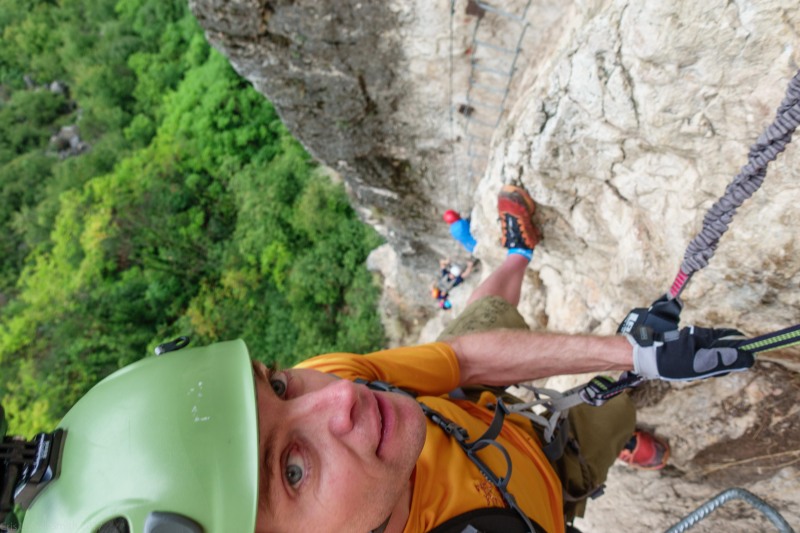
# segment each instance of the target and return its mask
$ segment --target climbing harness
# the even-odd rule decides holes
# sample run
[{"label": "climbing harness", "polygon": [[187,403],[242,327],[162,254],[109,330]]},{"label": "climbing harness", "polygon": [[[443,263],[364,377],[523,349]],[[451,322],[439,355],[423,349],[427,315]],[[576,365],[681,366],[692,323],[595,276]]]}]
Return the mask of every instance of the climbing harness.
[{"label": "climbing harness", "polygon": [[[519,506],[514,495],[507,490],[512,474],[512,464],[510,456],[504,446],[496,440],[502,428],[506,416],[513,411],[498,396],[494,411],[493,420],[485,432],[479,437],[471,441],[467,430],[417,399],[418,404],[427,418],[438,427],[453,438],[485,478],[495,486],[510,510],[514,511],[530,533],[539,533],[544,530],[530,519]],[[476,454],[489,446],[496,448],[503,455],[508,468],[503,476],[499,476]],[[354,382],[365,385],[372,390],[397,393],[416,398],[414,394],[410,392],[383,381],[369,381],[359,378]]]},{"label": "climbing harness", "polygon": [[[552,461],[561,456],[565,446],[568,432],[565,427],[568,411],[572,407],[584,403],[594,406],[602,405],[625,390],[636,386],[644,382],[643,378],[631,372],[624,372],[618,380],[602,375],[592,378],[587,384],[578,386],[563,392],[541,387],[535,387],[525,384],[517,385],[534,393],[535,400],[511,405],[507,407],[510,412],[524,416],[543,428],[543,450],[548,458]],[[531,409],[538,407],[545,408],[543,414],[538,414]]]},{"label": "climbing harness", "polygon": [[[518,505],[514,496],[508,490],[508,486],[512,473],[512,462],[505,447],[496,440],[501,430],[506,415],[510,413],[500,397],[498,399],[492,422],[483,435],[472,441],[468,441],[469,435],[466,430],[429,407],[422,402],[418,402],[424,414],[441,429],[455,439],[458,444],[487,480],[495,486],[510,509],[517,512],[532,533],[539,531]],[[480,458],[476,453],[488,446],[494,446],[505,458],[507,469],[504,476],[497,476]]]}]

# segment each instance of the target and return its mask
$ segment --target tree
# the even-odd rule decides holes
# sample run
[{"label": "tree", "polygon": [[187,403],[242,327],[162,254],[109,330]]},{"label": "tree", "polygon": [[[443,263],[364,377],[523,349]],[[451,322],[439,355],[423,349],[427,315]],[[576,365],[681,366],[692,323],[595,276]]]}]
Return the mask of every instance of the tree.
[{"label": "tree", "polygon": [[[288,366],[313,353],[332,350],[370,351],[383,345],[382,329],[374,309],[379,292],[363,262],[379,240],[374,232],[359,222],[342,188],[315,170],[315,163],[282,125],[273,107],[234,71],[221,55],[209,48],[184,2],[175,0],[61,0],[57,3],[29,1],[26,9],[0,10],[2,30],[25,45],[20,49],[0,44],[0,73],[7,92],[0,91],[0,222],[4,227],[0,243],[0,397],[11,415],[11,431],[28,434],[51,427],[92,385],[116,369],[151,353],[154,346],[178,335],[190,335],[197,344],[244,337],[254,357]],[[48,149],[49,137],[64,125],[76,125],[90,149],[78,156],[60,160]],[[70,90],[58,95],[40,87],[26,88],[22,78],[27,62],[60,77]],[[48,35],[41,33],[41,21],[49,21]],[[22,35],[29,26],[40,33]]]}]

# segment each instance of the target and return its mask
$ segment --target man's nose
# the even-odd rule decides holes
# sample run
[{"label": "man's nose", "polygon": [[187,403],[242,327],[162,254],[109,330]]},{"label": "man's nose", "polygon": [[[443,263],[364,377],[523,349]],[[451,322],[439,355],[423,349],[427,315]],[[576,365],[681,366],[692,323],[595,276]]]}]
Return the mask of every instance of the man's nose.
[{"label": "man's nose", "polygon": [[341,437],[352,431],[354,427],[354,418],[358,409],[360,400],[356,384],[343,378],[330,383],[321,389],[304,395],[301,408],[303,417],[319,430],[327,430],[333,435]]}]

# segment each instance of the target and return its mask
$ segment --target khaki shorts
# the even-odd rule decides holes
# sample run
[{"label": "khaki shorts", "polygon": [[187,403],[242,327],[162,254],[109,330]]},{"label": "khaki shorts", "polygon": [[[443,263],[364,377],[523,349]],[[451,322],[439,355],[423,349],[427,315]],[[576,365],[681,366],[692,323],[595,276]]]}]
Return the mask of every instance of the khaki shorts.
[{"label": "khaki shorts", "polygon": [[[553,465],[561,480],[564,491],[565,516],[570,523],[575,516],[583,516],[587,498],[597,491],[606,480],[608,471],[622,449],[633,433],[635,425],[635,409],[627,393],[623,393],[599,407],[582,404],[570,409],[569,415],[570,437],[563,455]],[[501,297],[489,296],[472,303],[454,321],[449,324],[439,336],[440,340],[450,337],[471,333],[496,329],[530,329],[515,307]]]}]

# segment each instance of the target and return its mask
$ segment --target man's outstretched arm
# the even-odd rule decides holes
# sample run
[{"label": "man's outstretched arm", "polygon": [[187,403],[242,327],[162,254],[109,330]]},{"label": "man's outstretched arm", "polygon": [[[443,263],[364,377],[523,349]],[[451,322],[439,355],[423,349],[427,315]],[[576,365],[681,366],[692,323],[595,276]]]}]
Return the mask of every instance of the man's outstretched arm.
[{"label": "man's outstretched arm", "polygon": [[504,385],[558,375],[595,372],[633,370],[632,346],[624,336],[604,336],[572,335],[520,330],[502,329],[464,335],[445,340],[455,351],[461,369],[461,385]]},{"label": "man's outstretched arm", "polygon": [[690,326],[679,330],[655,334],[649,327],[637,327],[631,334],[611,336],[573,335],[519,330],[496,330],[465,335],[447,340],[454,350],[461,370],[461,385],[505,385],[545,377],[568,374],[631,370],[646,378],[679,381],[694,380],[749,369],[756,361],[753,353],[739,349],[742,333],[731,329],[713,329]]}]

